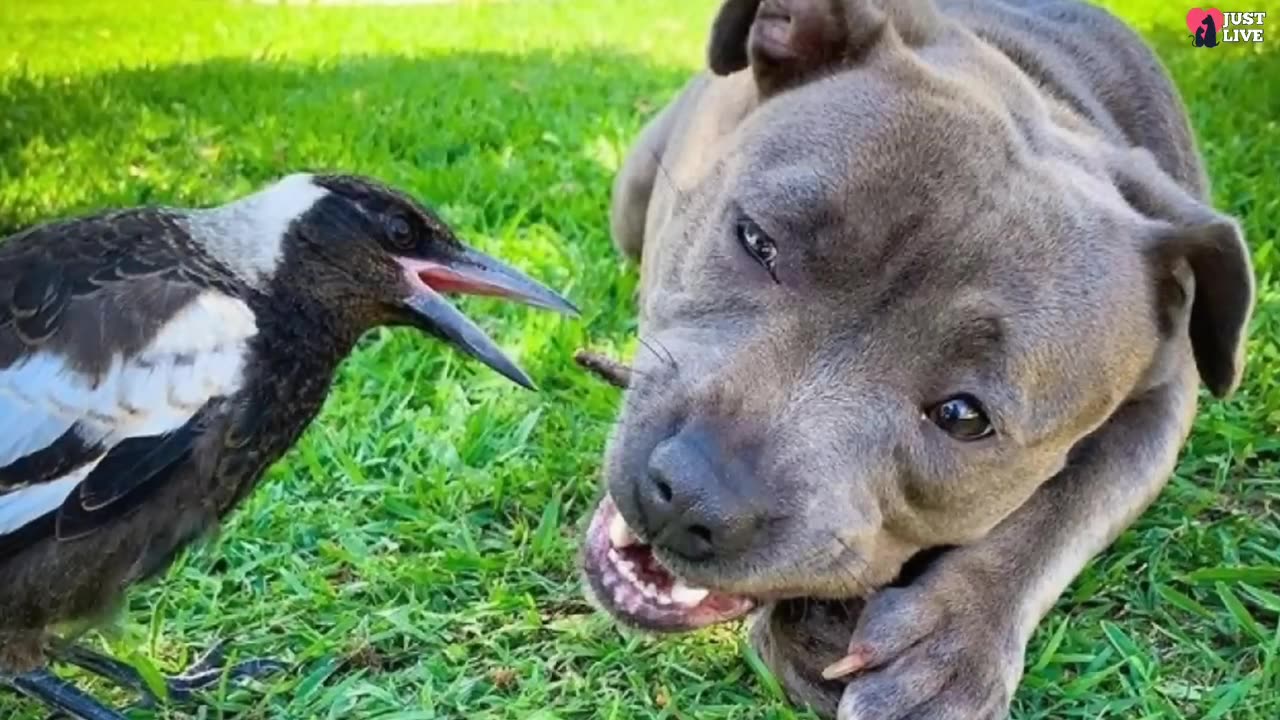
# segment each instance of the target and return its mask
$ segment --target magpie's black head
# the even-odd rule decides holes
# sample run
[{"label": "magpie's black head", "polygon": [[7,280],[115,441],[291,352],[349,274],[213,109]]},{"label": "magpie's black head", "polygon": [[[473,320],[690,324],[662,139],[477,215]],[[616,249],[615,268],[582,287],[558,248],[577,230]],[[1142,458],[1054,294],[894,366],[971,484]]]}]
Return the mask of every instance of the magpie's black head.
[{"label": "magpie's black head", "polygon": [[280,191],[313,196],[288,227],[284,255],[293,254],[294,276],[302,281],[309,296],[343,307],[343,316],[369,328],[379,325],[409,325],[445,340],[523,386],[532,388],[532,382],[478,327],[443,298],[445,293],[495,296],[576,316],[578,310],[561,296],[508,265],[464,245],[444,221],[414,198],[372,179],[347,175],[294,175],[279,182]]}]

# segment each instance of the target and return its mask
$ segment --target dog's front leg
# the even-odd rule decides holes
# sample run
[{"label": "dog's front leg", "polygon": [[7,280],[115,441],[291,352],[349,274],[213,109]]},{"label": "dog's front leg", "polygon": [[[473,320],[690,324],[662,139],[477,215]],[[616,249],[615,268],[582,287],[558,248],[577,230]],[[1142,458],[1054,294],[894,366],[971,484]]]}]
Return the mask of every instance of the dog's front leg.
[{"label": "dog's front leg", "polygon": [[839,707],[839,720],[983,720],[1007,717],[1012,696],[1022,676],[1025,648],[1041,619],[1092,557],[1107,547],[1156,498],[1173,469],[1194,412],[1196,387],[1192,376],[1128,402],[1074,454],[1066,469],[1040,488],[1029,501],[982,540],[944,554],[927,571],[906,586],[884,589],[871,597],[849,645],[849,656],[829,668],[831,674],[851,678]]}]

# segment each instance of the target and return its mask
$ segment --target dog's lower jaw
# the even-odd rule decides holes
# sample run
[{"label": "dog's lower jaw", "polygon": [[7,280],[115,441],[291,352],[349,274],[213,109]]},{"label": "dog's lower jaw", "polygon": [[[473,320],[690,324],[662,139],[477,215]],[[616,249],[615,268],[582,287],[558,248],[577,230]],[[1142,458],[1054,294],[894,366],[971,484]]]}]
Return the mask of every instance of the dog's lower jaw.
[{"label": "dog's lower jaw", "polygon": [[585,592],[604,610],[622,624],[653,632],[684,632],[740,618],[756,607],[757,601],[750,597],[692,587],[665,567],[655,556],[651,547],[638,541],[622,519],[611,498],[606,496],[600,500],[585,535],[580,561]]}]

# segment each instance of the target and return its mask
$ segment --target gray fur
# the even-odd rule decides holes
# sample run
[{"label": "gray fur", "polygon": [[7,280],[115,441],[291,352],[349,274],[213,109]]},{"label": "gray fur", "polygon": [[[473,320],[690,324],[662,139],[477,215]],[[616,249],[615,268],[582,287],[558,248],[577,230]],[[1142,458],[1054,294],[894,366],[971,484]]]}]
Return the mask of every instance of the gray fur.
[{"label": "gray fur", "polygon": [[[752,458],[718,481],[767,509],[749,546],[700,563],[655,548],[663,563],[698,586],[772,599],[868,597],[866,610],[833,624],[829,612],[780,623],[769,606],[752,636],[795,700],[848,720],[1003,718],[1022,673],[1023,648],[1038,622],[1084,565],[1150,504],[1168,479],[1195,412],[1198,381],[1221,397],[1238,386],[1253,295],[1252,267],[1237,223],[1208,206],[1208,186],[1183,107],[1159,63],[1135,34],[1107,12],[1076,2],[764,0],[726,0],[708,51],[712,67],[732,74],[701,73],[643,130],[616,180],[611,220],[619,250],[641,263],[640,334],[673,355],[642,351],[606,456],[607,487],[629,525],[643,526],[634,498],[656,448],[691,423],[711,434],[725,455]],[[980,398],[996,421],[996,439],[957,443],[922,418],[922,408],[960,390]],[[849,644],[873,650],[878,667],[835,685],[821,681],[814,654]],[[765,229],[778,245],[778,284],[743,252],[733,231],[740,210]],[[901,588],[883,589],[917,551],[958,545]],[[822,649],[803,639],[835,626],[844,634]]]}]

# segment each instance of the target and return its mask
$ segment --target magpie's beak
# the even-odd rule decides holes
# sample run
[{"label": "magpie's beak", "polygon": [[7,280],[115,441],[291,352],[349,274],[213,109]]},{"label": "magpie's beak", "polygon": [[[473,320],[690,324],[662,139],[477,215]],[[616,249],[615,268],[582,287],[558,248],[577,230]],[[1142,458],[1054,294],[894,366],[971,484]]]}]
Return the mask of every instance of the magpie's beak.
[{"label": "magpie's beak", "polygon": [[478,359],[507,378],[528,389],[535,389],[533,382],[479,327],[445,300],[443,293],[451,293],[498,297],[572,316],[578,315],[578,309],[566,299],[519,271],[487,255],[467,248],[450,251],[448,258],[433,260],[404,257],[396,258],[408,277],[412,292],[404,303],[417,317],[426,330],[435,332],[460,349]]}]

